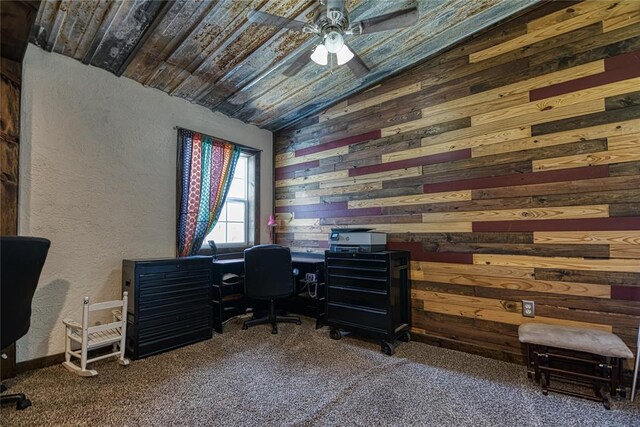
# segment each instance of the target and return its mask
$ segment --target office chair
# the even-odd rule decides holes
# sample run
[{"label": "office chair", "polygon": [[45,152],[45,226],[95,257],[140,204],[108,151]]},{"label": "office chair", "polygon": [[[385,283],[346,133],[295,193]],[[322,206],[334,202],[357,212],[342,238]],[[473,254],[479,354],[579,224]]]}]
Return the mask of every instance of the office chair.
[{"label": "office chair", "polygon": [[[45,260],[50,246],[50,241],[42,238],[17,236],[1,236],[0,241],[0,258],[1,262],[0,275],[0,284],[1,326],[0,347],[3,349],[12,344],[28,332],[30,325],[31,307],[32,301]],[[32,405],[25,395],[20,393],[0,396],[1,404],[16,402],[17,409],[24,409]],[[2,391],[6,390],[3,384]]]},{"label": "office chair", "polygon": [[242,329],[261,324],[272,323],[272,334],[278,334],[277,322],[283,322],[301,324],[300,318],[296,316],[276,316],[274,301],[292,296],[295,291],[295,287],[290,249],[279,245],[258,245],[244,251],[245,283],[245,297],[252,299],[269,301],[269,311],[267,316],[251,319],[244,322]]}]

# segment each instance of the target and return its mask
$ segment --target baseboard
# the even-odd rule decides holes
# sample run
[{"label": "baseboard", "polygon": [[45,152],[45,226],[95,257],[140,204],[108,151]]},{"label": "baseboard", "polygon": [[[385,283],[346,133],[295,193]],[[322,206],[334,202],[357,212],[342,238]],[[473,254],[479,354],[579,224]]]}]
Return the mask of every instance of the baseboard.
[{"label": "baseboard", "polygon": [[[57,364],[61,364],[65,359],[64,353],[55,354],[46,356],[17,363],[16,366],[16,373],[19,374],[38,369],[49,367]],[[111,352],[112,352],[111,346],[99,348],[88,352],[88,357],[90,358]]]},{"label": "baseboard", "polygon": [[33,370],[39,369],[51,366],[62,363],[65,359],[64,357],[64,353],[55,354],[16,363],[16,373],[19,374]]},{"label": "baseboard", "polygon": [[412,340],[435,346],[477,355],[493,359],[524,365],[525,361],[523,355],[519,353],[514,353],[501,350],[487,348],[446,338],[412,332]]}]

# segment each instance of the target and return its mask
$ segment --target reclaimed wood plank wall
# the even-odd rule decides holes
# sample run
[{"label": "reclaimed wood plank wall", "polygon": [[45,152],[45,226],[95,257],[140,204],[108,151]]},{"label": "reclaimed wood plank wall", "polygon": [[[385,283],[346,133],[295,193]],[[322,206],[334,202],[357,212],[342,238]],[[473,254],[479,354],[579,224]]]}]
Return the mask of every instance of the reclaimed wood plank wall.
[{"label": "reclaimed wood plank wall", "polygon": [[[550,3],[452,49],[330,109],[276,134],[276,183],[277,242],[298,251],[322,253],[327,247],[327,234],[332,227],[361,226],[388,232],[389,248],[411,250],[413,330],[422,341],[514,361],[523,360],[516,330],[521,323],[533,321],[614,331],[634,350],[640,313],[640,3],[636,1],[587,1],[580,3]],[[536,319],[521,317],[521,300],[536,301]]]}]

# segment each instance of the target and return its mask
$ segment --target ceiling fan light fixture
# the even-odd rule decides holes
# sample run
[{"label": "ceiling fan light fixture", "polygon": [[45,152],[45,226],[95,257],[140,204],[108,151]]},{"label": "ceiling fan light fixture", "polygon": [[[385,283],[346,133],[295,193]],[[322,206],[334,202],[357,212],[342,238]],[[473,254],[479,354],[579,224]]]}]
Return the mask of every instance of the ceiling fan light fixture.
[{"label": "ceiling fan light fixture", "polygon": [[347,45],[343,45],[343,47],[338,51],[336,55],[337,57],[337,63],[338,65],[342,65],[350,61],[354,56],[353,52],[349,49]]},{"label": "ceiling fan light fixture", "polygon": [[324,66],[328,64],[328,51],[324,44],[321,44],[316,47],[311,56],[311,58],[316,64]]},{"label": "ceiling fan light fixture", "polygon": [[337,30],[332,30],[326,34],[324,40],[324,44],[329,53],[337,53],[341,50],[344,45],[344,39],[342,35]]}]

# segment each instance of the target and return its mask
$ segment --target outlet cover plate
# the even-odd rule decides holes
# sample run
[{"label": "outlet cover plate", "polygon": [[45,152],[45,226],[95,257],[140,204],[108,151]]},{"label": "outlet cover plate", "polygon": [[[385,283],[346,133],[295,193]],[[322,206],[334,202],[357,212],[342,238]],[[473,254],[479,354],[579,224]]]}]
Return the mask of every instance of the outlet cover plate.
[{"label": "outlet cover plate", "polygon": [[523,317],[527,317],[534,318],[535,316],[535,303],[534,301],[522,300],[522,315]]}]

